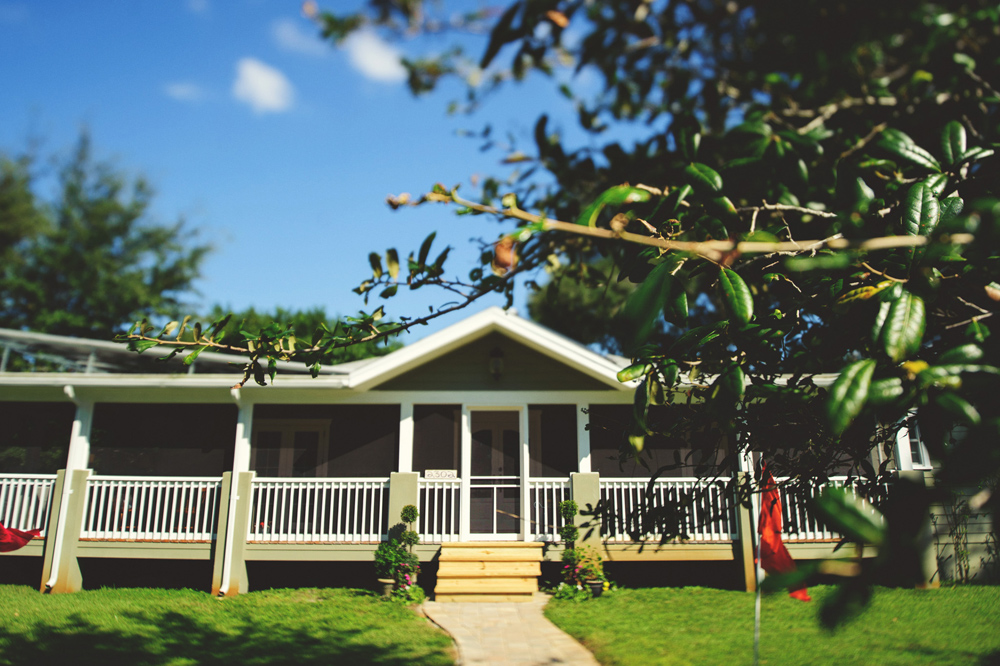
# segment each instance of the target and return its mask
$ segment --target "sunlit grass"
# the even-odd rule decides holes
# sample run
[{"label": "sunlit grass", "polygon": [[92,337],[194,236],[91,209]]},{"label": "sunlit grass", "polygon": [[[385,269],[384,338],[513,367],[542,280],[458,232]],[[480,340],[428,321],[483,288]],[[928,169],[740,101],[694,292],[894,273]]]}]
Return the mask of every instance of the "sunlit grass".
[{"label": "sunlit grass", "polygon": [[[878,589],[869,610],[833,633],[822,629],[816,617],[821,599],[834,589],[827,586],[809,589],[814,601],[804,604],[783,594],[763,597],[761,632],[761,663],[775,666],[816,665],[1000,664],[1000,587],[967,586],[932,590]],[[752,663],[754,612],[754,594],[701,588],[620,590],[604,597],[582,603],[551,601],[545,613],[559,626],[585,644],[605,665],[683,665],[724,664],[732,666]]]},{"label": "sunlit grass", "polygon": [[67,595],[43,595],[26,586],[0,586],[0,664],[122,664],[188,666],[204,664],[262,665],[283,664],[398,664],[437,665],[452,664],[450,639],[409,608],[383,600],[365,591],[334,589],[273,590],[223,600],[192,590],[104,589]]}]

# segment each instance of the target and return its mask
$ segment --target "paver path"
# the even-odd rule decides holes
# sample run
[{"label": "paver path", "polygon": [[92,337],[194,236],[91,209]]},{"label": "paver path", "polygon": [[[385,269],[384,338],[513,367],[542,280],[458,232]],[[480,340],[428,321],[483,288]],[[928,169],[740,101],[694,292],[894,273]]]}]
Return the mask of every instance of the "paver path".
[{"label": "paver path", "polygon": [[449,603],[427,602],[422,606],[426,615],[454,638],[459,649],[459,662],[460,666],[499,665],[540,666],[544,665],[599,666],[593,655],[579,643],[561,630],[545,617],[542,610],[548,598],[543,595],[536,595],[535,601],[528,603]]}]

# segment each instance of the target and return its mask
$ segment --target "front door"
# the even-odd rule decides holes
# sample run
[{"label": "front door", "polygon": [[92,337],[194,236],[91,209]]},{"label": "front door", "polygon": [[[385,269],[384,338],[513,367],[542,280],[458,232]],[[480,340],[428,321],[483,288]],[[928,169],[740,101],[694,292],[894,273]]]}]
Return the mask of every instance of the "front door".
[{"label": "front door", "polygon": [[471,442],[470,461],[471,465],[470,486],[470,533],[474,539],[515,539],[521,530],[521,511],[520,454],[521,450],[520,415],[518,411],[472,411],[470,415]]}]

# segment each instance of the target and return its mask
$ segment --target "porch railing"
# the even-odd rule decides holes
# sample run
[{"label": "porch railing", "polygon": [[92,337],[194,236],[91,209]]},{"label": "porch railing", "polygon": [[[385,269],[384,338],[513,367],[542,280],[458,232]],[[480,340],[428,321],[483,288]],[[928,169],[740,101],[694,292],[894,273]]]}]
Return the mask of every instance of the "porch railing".
[{"label": "porch railing", "polygon": [[419,478],[418,483],[418,509],[420,516],[418,523],[418,532],[423,543],[438,543],[458,541],[460,536],[460,495],[461,481],[457,479],[429,479]]},{"label": "porch railing", "polygon": [[221,477],[159,477],[95,476],[88,479],[81,534],[82,539],[153,541],[210,541],[214,536],[220,492]]},{"label": "porch railing", "polygon": [[[819,493],[823,486],[815,486],[806,488],[793,486],[778,486],[782,504],[782,539],[790,543],[841,539],[840,534],[827,528],[809,508],[809,501]],[[848,485],[848,476],[830,477],[830,485],[845,486],[850,494],[867,501],[854,484]],[[867,504],[873,515],[878,513],[871,504]],[[787,479],[777,478],[779,484]]]},{"label": "porch railing", "polygon": [[703,479],[693,478],[659,478],[650,487],[649,479],[634,478],[630,479],[600,479],[601,503],[604,511],[602,517],[602,537],[611,542],[632,542],[634,534],[653,539],[676,535],[691,541],[702,542],[725,541],[737,538],[736,515],[728,478]]},{"label": "porch railing", "polygon": [[538,478],[529,480],[528,488],[529,498],[529,531],[528,540],[545,541],[557,541],[561,540],[558,530],[564,522],[559,513],[559,505],[562,501],[571,499],[571,488],[569,479],[557,478]]},{"label": "porch railing", "polygon": [[386,537],[388,526],[389,478],[255,478],[252,485],[251,512],[248,540],[252,542],[378,542]]},{"label": "porch railing", "polygon": [[41,529],[44,536],[48,522],[51,504],[53,486],[56,478],[56,474],[0,474],[0,523],[7,527],[22,530]]}]

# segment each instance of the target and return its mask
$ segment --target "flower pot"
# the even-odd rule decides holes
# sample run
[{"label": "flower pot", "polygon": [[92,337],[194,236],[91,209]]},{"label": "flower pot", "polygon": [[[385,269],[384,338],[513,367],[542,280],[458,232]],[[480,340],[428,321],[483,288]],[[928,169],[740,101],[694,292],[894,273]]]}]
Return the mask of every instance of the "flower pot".
[{"label": "flower pot", "polygon": [[603,593],[604,589],[604,582],[599,580],[592,580],[590,581],[586,581],[586,584],[594,598],[600,597]]},{"label": "flower pot", "polygon": [[395,587],[395,580],[391,578],[378,578],[378,584],[377,591],[380,592],[383,597],[390,597]]}]

